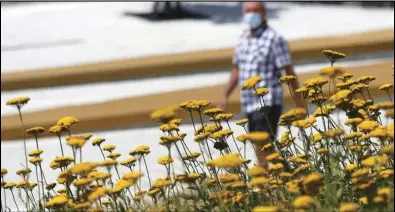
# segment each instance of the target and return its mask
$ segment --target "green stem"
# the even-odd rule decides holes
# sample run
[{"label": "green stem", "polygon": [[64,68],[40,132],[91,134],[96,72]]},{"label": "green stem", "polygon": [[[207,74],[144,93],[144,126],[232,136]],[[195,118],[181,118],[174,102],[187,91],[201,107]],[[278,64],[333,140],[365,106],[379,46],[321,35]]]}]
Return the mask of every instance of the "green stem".
[{"label": "green stem", "polygon": [[144,161],[147,173],[150,187],[152,187],[151,180],[151,179],[148,168],[146,160],[144,155],[142,156]]},{"label": "green stem", "polygon": [[60,146],[62,155],[64,158],[64,153],[62,144],[61,140],[61,136],[59,135],[58,134],[59,142]]}]

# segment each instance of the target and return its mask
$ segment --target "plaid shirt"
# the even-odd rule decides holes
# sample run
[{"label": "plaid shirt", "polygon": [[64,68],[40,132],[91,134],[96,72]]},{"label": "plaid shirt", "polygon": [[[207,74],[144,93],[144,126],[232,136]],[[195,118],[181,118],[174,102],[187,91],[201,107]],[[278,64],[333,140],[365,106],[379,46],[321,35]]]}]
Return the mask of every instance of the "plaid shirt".
[{"label": "plaid shirt", "polygon": [[[233,59],[233,65],[237,65],[239,69],[238,83],[241,86],[243,82],[253,76],[261,76],[262,80],[256,87],[269,88],[269,93],[264,96],[264,100],[265,106],[282,105],[283,103],[283,90],[282,86],[278,81],[281,76],[281,70],[286,66],[291,65],[291,60],[289,48],[287,43],[283,37],[269,27],[265,26],[260,28],[251,35],[249,30],[247,30],[241,35],[239,44],[237,45]],[[261,107],[259,97],[256,96],[251,89],[241,91],[242,112],[246,114],[254,112]]]}]

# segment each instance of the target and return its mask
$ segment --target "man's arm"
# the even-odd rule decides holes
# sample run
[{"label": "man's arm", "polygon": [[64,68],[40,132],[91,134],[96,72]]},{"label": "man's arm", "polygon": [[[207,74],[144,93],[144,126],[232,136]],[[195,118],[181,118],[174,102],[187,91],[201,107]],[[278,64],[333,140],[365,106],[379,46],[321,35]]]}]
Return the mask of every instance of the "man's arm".
[{"label": "man's arm", "polygon": [[239,70],[237,65],[233,65],[233,66],[230,78],[225,90],[223,97],[221,101],[218,106],[224,110],[226,109],[226,106],[228,102],[229,96],[230,96],[237,85],[238,83],[238,74]]},{"label": "man's arm", "polygon": [[[303,97],[299,95],[295,92],[300,86],[298,78],[296,80],[292,80],[290,84],[291,88],[292,91],[295,99],[294,100],[296,104],[296,107],[300,108],[304,108],[304,102]],[[297,77],[293,67],[292,65],[289,65],[284,67],[286,75],[291,75]]]}]

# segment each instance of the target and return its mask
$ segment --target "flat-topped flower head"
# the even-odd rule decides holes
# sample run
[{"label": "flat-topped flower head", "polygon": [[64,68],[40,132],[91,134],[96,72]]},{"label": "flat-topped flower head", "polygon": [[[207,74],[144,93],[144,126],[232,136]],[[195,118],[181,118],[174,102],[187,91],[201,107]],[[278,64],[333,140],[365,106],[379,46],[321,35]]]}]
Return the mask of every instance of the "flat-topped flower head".
[{"label": "flat-topped flower head", "polygon": [[81,122],[76,118],[71,116],[67,116],[65,117],[64,117],[58,120],[57,125],[66,127],[67,128],[68,128],[74,124],[77,123]]},{"label": "flat-topped flower head", "polygon": [[211,134],[210,132],[205,132],[205,133],[198,135],[195,136],[194,141],[199,142],[206,140]]},{"label": "flat-topped flower head", "polygon": [[336,129],[334,129],[328,130],[324,132],[324,136],[328,138],[333,138],[343,135],[345,133],[344,129],[340,128]]},{"label": "flat-topped flower head", "polygon": [[299,128],[305,129],[310,127],[316,122],[316,118],[313,116],[309,118],[304,120],[300,120],[298,121],[292,122],[292,126]]},{"label": "flat-topped flower head", "polygon": [[155,121],[163,123],[167,123],[171,120],[174,119],[175,115],[175,109],[172,105],[171,107],[167,107],[158,109],[154,111],[150,114],[151,119],[155,120]]},{"label": "flat-topped flower head", "polygon": [[97,138],[92,141],[92,146],[100,146],[104,141],[105,143],[105,139],[103,138]]},{"label": "flat-topped flower head", "polygon": [[139,156],[147,154],[151,153],[150,152],[150,147],[145,145],[141,145],[139,146],[134,150],[129,153],[129,155],[134,156]]},{"label": "flat-topped flower head", "polygon": [[24,177],[28,175],[30,172],[31,174],[31,169],[29,168],[22,168],[24,169],[20,169],[16,171],[16,174]]},{"label": "flat-topped flower head", "polygon": [[184,156],[183,157],[184,160],[194,160],[198,158],[201,154],[202,153],[197,152],[193,152],[190,154],[188,154]]},{"label": "flat-topped flower head", "polygon": [[92,203],[96,201],[97,200],[98,200],[103,197],[107,194],[110,193],[110,189],[100,187],[95,189],[87,196],[88,201]]},{"label": "flat-topped flower head", "polygon": [[127,180],[137,180],[142,177],[144,176],[144,174],[140,172],[136,172],[136,171],[134,172],[129,172],[123,175],[122,179]]},{"label": "flat-topped flower head", "polygon": [[59,194],[51,199],[47,202],[45,204],[45,208],[56,208],[64,206],[68,204],[69,203],[69,199],[67,195],[68,194]]},{"label": "flat-topped flower head", "polygon": [[93,179],[89,178],[78,178],[80,179],[76,179],[73,183],[74,186],[79,187],[85,187],[90,185],[93,181]]},{"label": "flat-topped flower head", "polygon": [[76,175],[83,175],[87,174],[93,170],[99,165],[98,163],[90,162],[83,162],[81,163],[75,164],[75,165],[71,167],[68,171],[68,173]]},{"label": "flat-topped flower head", "polygon": [[103,148],[103,150],[111,153],[111,152],[115,150],[116,146],[114,145],[108,144],[110,145],[105,145]]},{"label": "flat-topped flower head", "polygon": [[264,96],[269,93],[269,89],[267,88],[258,88],[254,90],[254,94],[261,97]]},{"label": "flat-topped flower head", "polygon": [[66,138],[67,144],[68,145],[74,148],[81,148],[85,145],[86,141],[86,139],[80,136],[74,136]]},{"label": "flat-topped flower head", "polygon": [[286,75],[288,76],[284,76],[280,77],[279,82],[281,83],[288,84],[292,81],[297,79],[296,76],[290,75]]},{"label": "flat-topped flower head", "polygon": [[112,152],[108,155],[107,154],[107,158],[109,158],[115,160],[121,156],[121,154],[120,153]]},{"label": "flat-topped flower head", "polygon": [[322,77],[317,77],[319,78],[313,78],[308,80],[303,84],[306,88],[313,89],[321,88],[323,86],[328,83],[328,80],[323,79]]},{"label": "flat-topped flower head", "polygon": [[8,170],[6,168],[2,168],[1,171],[1,175],[2,177],[6,175],[7,173],[8,175]]},{"label": "flat-topped flower head", "polygon": [[28,161],[34,165],[36,165],[36,166],[42,162],[42,158],[38,157],[34,157],[32,158]]},{"label": "flat-topped flower head", "polygon": [[369,84],[377,78],[373,76],[363,76],[359,78],[355,81],[358,83],[361,83],[367,85]]},{"label": "flat-topped flower head", "polygon": [[217,114],[214,118],[215,121],[228,121],[233,118],[234,115],[230,113],[220,113],[222,114]]},{"label": "flat-topped flower head", "polygon": [[246,134],[241,134],[243,135],[239,135],[236,139],[241,142],[245,143],[248,139],[248,135]]},{"label": "flat-topped flower head", "polygon": [[298,197],[294,200],[293,205],[295,209],[307,209],[315,205],[314,200],[311,196],[305,195],[303,195]]},{"label": "flat-topped flower head", "polygon": [[343,53],[331,50],[323,50],[321,53],[328,58],[331,63],[332,64],[341,59],[345,58],[347,56]]},{"label": "flat-topped flower head", "polygon": [[167,123],[169,124],[164,124],[160,126],[160,130],[164,132],[165,132],[178,131],[176,132],[180,131],[178,125],[174,124],[173,124]]},{"label": "flat-topped flower head", "polygon": [[258,84],[262,79],[262,77],[258,76],[253,76],[251,77],[242,84],[242,90],[254,88],[256,84]]},{"label": "flat-topped flower head", "polygon": [[205,125],[202,127],[200,127],[196,130],[195,135],[195,136],[203,133],[212,133],[222,130],[222,126],[214,123],[215,124],[211,124]]},{"label": "flat-topped flower head", "polygon": [[301,87],[295,90],[296,93],[301,95],[303,98],[307,98],[309,93],[309,89],[305,87]]},{"label": "flat-topped flower head", "polygon": [[189,111],[201,111],[205,109],[206,107],[210,105],[210,102],[205,100],[190,100],[185,107],[186,110]]},{"label": "flat-topped flower head", "polygon": [[157,160],[158,164],[165,165],[167,165],[174,162],[175,161],[171,158],[173,157],[165,156],[163,157],[161,157]]},{"label": "flat-topped flower head", "polygon": [[50,127],[48,131],[51,133],[56,135],[59,136],[66,132],[67,132],[67,128],[63,126],[57,125],[53,125],[55,126]]},{"label": "flat-topped flower head", "polygon": [[16,184],[11,182],[7,182],[9,183],[4,183],[6,184],[2,187],[5,189],[7,189],[12,190],[15,186],[16,188]]},{"label": "flat-topped flower head", "polygon": [[28,97],[19,97],[11,99],[6,102],[6,105],[14,106],[18,108],[19,109],[21,108],[29,102],[30,98]]},{"label": "flat-topped flower head", "polygon": [[66,156],[58,156],[54,159],[54,163],[55,162],[61,167],[65,167],[69,165],[73,162],[74,162],[74,159],[72,157]]},{"label": "flat-topped flower head", "polygon": [[268,174],[267,170],[261,166],[255,166],[251,168],[247,171],[248,176],[252,177],[256,177],[263,176]]},{"label": "flat-topped flower head", "polygon": [[88,178],[90,178],[94,180],[104,180],[110,178],[111,178],[111,174],[107,172],[91,171],[93,172],[91,172],[88,174]]},{"label": "flat-topped flower head", "polygon": [[28,154],[30,157],[39,157],[43,152],[43,150],[37,149],[32,151]]},{"label": "flat-topped flower head", "polygon": [[219,108],[210,108],[212,109],[208,109],[203,112],[204,114],[210,117],[215,117],[215,115],[216,115],[223,112],[223,109]]},{"label": "flat-topped flower head", "polygon": [[258,206],[254,208],[253,208],[252,212],[280,212],[284,211],[283,207],[280,205],[271,206],[267,205],[268,206]]},{"label": "flat-topped flower head", "polygon": [[137,161],[136,158],[132,157],[129,158],[121,161],[120,164],[127,167],[130,167]]},{"label": "flat-topped flower head", "polygon": [[369,88],[369,85],[363,84],[358,84],[354,85],[351,89],[352,93],[354,94],[361,93],[365,90]]},{"label": "flat-topped flower head", "polygon": [[34,128],[30,128],[26,130],[26,133],[32,135],[36,136],[44,132],[44,128],[42,127],[32,127]]},{"label": "flat-topped flower head", "polygon": [[350,202],[346,203],[341,203],[339,210],[339,212],[358,212],[360,208],[358,204]]},{"label": "flat-topped flower head", "polygon": [[395,86],[391,83],[386,83],[388,84],[385,84],[381,86],[380,86],[379,90],[385,90],[386,91],[394,87]]},{"label": "flat-topped flower head", "polygon": [[86,140],[88,140],[94,135],[91,133],[86,133],[88,134],[84,134],[76,136],[76,137],[80,137]]},{"label": "flat-topped flower head", "polygon": [[238,153],[232,153],[225,155],[213,160],[209,161],[208,161],[207,165],[210,166],[221,168],[227,168],[238,167],[243,164],[243,160],[240,158]]},{"label": "flat-topped flower head", "polygon": [[[159,178],[155,180],[152,185],[152,188],[163,188],[171,185],[172,183],[171,179],[169,178]],[[148,191],[147,193],[149,193]]]},{"label": "flat-topped flower head", "polygon": [[341,90],[348,89],[352,88],[350,87],[356,83],[354,80],[349,80],[345,82],[341,82],[337,84],[336,83],[336,87],[340,89]]},{"label": "flat-topped flower head", "polygon": [[330,67],[326,67],[320,70],[320,75],[324,76],[333,77],[339,76],[345,73],[345,69],[341,67],[335,66],[328,66]]},{"label": "flat-topped flower head", "polygon": [[236,121],[236,125],[243,126],[244,126],[248,123],[248,119],[246,118]]},{"label": "flat-topped flower head", "polygon": [[100,165],[103,167],[107,167],[107,168],[117,165],[118,163],[117,161],[112,159],[107,159],[109,160],[104,160]]},{"label": "flat-topped flower head", "polygon": [[344,101],[348,100],[348,99],[352,93],[352,91],[350,90],[342,90],[338,92],[330,97],[330,100],[333,102],[337,102]]},{"label": "flat-topped flower head", "polygon": [[262,143],[267,142],[270,138],[270,134],[266,132],[265,132],[261,131],[263,132],[251,132],[247,134],[247,136],[248,140],[254,143]]},{"label": "flat-topped flower head", "polygon": [[364,132],[368,132],[372,131],[378,127],[379,126],[380,126],[378,122],[374,121],[366,120],[362,122],[358,125],[358,127],[359,129]]},{"label": "flat-topped flower head", "polygon": [[350,73],[344,73],[337,78],[343,82],[345,82],[352,78],[354,75]]},{"label": "flat-topped flower head", "polygon": [[285,159],[279,154],[281,153],[276,152],[274,153],[273,153],[267,156],[266,159],[268,161],[273,162],[278,161],[282,161]]}]

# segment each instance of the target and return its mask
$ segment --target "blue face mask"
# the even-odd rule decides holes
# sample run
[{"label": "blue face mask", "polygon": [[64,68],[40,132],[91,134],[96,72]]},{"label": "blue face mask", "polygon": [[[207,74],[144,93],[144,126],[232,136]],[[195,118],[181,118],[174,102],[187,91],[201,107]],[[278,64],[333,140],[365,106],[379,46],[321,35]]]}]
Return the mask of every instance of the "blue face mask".
[{"label": "blue face mask", "polygon": [[260,14],[258,13],[246,13],[243,18],[243,22],[247,24],[248,24],[251,29],[254,29],[258,27],[262,24],[262,19]]}]

